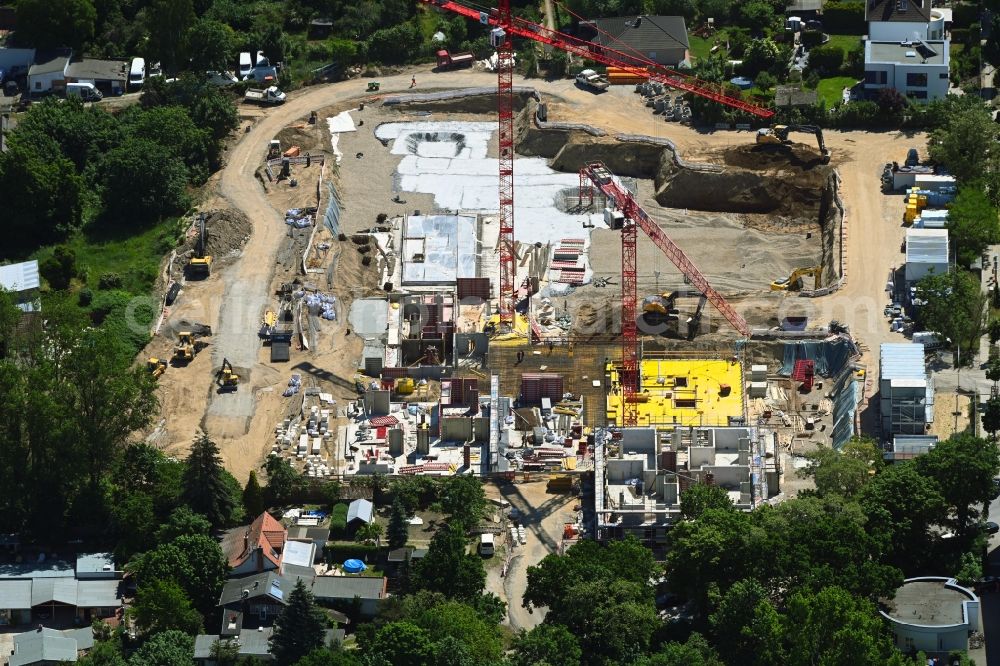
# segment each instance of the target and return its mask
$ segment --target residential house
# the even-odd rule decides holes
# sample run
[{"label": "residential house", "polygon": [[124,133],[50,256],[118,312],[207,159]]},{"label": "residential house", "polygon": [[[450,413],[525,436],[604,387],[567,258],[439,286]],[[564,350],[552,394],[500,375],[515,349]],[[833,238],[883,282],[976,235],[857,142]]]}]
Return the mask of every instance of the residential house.
[{"label": "residential house", "polygon": [[300,579],[320,603],[349,608],[356,598],[360,599],[362,616],[372,617],[377,611],[378,602],[387,597],[387,580],[383,577],[332,576],[316,576],[312,573],[292,574],[271,571],[227,581],[220,596],[219,605],[223,610],[221,636],[238,637],[244,629],[254,630],[260,627],[270,627],[286,605],[288,596]]},{"label": "residential house", "polygon": [[236,577],[278,569],[281,561],[281,553],[286,543],[287,535],[284,526],[265,511],[250,525],[231,529],[224,534],[221,545],[230,567],[230,577]]},{"label": "residential house", "polygon": [[316,561],[322,557],[326,543],[329,540],[330,532],[329,528],[314,526],[297,525],[289,528],[287,532],[287,539],[290,540],[307,542],[311,541],[315,547],[315,552],[314,554]]},{"label": "residential house", "polygon": [[101,579],[110,580],[121,578],[123,572],[115,568],[114,557],[112,553],[93,553],[91,554],[82,554],[78,555],[76,563],[76,578],[80,580],[84,580]]},{"label": "residential house", "polygon": [[52,665],[77,661],[79,653],[93,647],[94,641],[92,629],[88,626],[80,629],[63,631],[40,627],[36,630],[15,635],[13,639],[14,648],[9,660],[9,666]]},{"label": "residential house", "polygon": [[16,305],[24,312],[35,312],[40,310],[40,303],[38,297],[38,291],[40,287],[40,280],[39,267],[37,259],[25,262],[0,266],[0,289],[13,293]]},{"label": "residential house", "polygon": [[64,48],[63,49],[37,50],[33,63],[28,70],[27,81],[27,93],[32,96],[50,93],[61,93],[65,90],[66,78],[66,72],[72,53],[72,49]]},{"label": "residential house", "polygon": [[129,62],[125,60],[103,60],[86,58],[69,63],[65,71],[66,83],[92,83],[105,95],[112,95],[116,96],[124,94],[126,90]]},{"label": "residential house", "polygon": [[[273,627],[259,627],[255,629],[243,629],[238,636],[228,637],[213,635],[199,635],[195,637],[194,654],[195,661],[202,666],[214,666],[217,662],[213,653],[215,644],[220,641],[227,642],[234,641],[237,649],[237,656],[240,661],[251,658],[263,661],[273,661],[273,656],[270,651],[270,640],[273,633]],[[344,629],[326,629],[324,644],[330,646],[342,643],[345,635]]]},{"label": "residential house", "polygon": [[804,20],[819,19],[822,11],[823,0],[788,0],[785,9],[785,14],[789,16],[798,16]]},{"label": "residential house", "polygon": [[365,499],[358,499],[351,502],[349,506],[346,521],[348,529],[356,529],[363,524],[370,524],[373,520],[373,503]]},{"label": "residential house", "polygon": [[[106,555],[81,555],[84,566],[82,579],[77,576],[72,565],[60,560],[30,564],[8,564],[0,567],[0,625],[17,625],[40,621],[90,624],[91,620],[115,618],[123,606],[119,577],[121,572],[113,571],[114,577],[93,578],[94,572],[89,570],[95,562],[107,562]],[[106,576],[101,563],[101,575]]]},{"label": "residential house", "polygon": [[0,69],[4,70],[6,77],[10,78],[25,75],[33,63],[35,58],[35,48],[0,48]]},{"label": "residential house", "polygon": [[865,39],[865,67],[864,90],[871,95],[884,88],[892,88],[909,98],[919,101],[940,99],[946,96],[949,88],[950,60],[950,45],[945,32],[945,19],[941,13],[931,9],[931,0],[869,0],[866,4],[866,20],[868,24],[868,34]]},{"label": "residential house", "polygon": [[641,54],[642,58],[670,67],[677,67],[689,62],[689,41],[684,18],[677,16],[642,15],[627,17],[609,17],[580,23],[581,38],[591,41],[595,49],[608,48],[627,54]]}]

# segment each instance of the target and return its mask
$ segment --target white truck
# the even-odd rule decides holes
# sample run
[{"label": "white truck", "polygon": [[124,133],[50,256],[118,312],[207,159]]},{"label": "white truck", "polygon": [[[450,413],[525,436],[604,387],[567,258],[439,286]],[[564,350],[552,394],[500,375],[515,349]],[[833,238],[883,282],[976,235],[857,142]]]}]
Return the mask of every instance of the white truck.
[{"label": "white truck", "polygon": [[286,98],[286,94],[278,89],[275,85],[265,89],[248,89],[245,94],[244,100],[248,102],[253,102],[261,104],[281,104],[285,102]]},{"label": "white truck", "polygon": [[605,77],[601,76],[591,69],[585,69],[576,75],[576,81],[581,85],[590,88],[595,91],[600,92],[604,91],[610,86],[610,82]]}]

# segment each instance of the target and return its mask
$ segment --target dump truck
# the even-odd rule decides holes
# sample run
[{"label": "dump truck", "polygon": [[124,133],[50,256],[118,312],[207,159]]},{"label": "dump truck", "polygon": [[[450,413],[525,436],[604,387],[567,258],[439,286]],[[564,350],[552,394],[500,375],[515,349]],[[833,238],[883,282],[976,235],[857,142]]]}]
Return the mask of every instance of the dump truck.
[{"label": "dump truck", "polygon": [[438,70],[454,69],[471,66],[475,59],[474,53],[468,52],[457,54],[452,54],[446,49],[437,50],[436,56],[437,60],[437,66]]},{"label": "dump truck", "polygon": [[261,104],[281,104],[285,102],[286,98],[286,94],[278,89],[275,85],[265,89],[248,89],[245,94],[244,100],[247,102],[253,102]]},{"label": "dump truck", "polygon": [[600,75],[595,71],[591,69],[585,69],[576,75],[576,82],[581,85],[589,88],[597,92],[603,92],[611,85],[608,79]]}]

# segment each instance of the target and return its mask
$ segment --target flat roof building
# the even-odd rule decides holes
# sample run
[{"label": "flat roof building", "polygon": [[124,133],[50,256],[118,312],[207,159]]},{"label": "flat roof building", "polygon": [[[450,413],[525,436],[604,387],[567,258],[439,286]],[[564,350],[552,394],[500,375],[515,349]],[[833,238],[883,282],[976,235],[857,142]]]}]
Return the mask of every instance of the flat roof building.
[{"label": "flat roof building", "polygon": [[934,416],[934,394],[933,379],[926,370],[924,358],[924,345],[915,343],[883,343],[880,348],[880,411],[883,437],[889,439],[896,435],[924,435]]},{"label": "flat roof building", "polygon": [[938,275],[947,273],[949,269],[949,235],[947,229],[939,228],[911,228],[906,231],[906,257],[905,278],[907,282],[914,282],[933,272]]},{"label": "flat roof building", "polygon": [[980,629],[980,600],[974,592],[958,584],[954,579],[943,577],[920,577],[907,579],[897,591],[893,599],[883,601],[881,615],[887,620],[894,635],[896,645],[902,652],[923,651],[929,656],[945,656],[952,650],[967,650],[969,633]]}]

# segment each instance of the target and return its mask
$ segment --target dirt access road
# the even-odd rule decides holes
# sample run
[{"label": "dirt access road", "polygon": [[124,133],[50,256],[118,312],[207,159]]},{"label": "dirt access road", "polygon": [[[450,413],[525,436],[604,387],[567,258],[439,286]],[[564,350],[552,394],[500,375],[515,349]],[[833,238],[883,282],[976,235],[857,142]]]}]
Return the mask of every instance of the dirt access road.
[{"label": "dirt access road", "polygon": [[[229,464],[242,472],[251,469],[256,461],[234,463],[228,451],[239,452],[241,457],[259,450],[261,457],[269,442],[244,442],[254,407],[253,386],[266,384],[267,368],[258,363],[260,345],[256,334],[258,320],[267,303],[276,254],[286,229],[281,212],[272,207],[255,175],[269,140],[286,126],[307,117],[312,110],[367,98],[364,79],[310,88],[290,96],[286,105],[266,110],[230,151],[227,165],[220,177],[218,194],[249,217],[254,230],[242,256],[224,275],[226,282],[212,354],[214,368],[227,357],[242,374],[241,391],[228,394],[212,394],[203,423],[207,433],[218,439]],[[903,234],[898,222],[899,198],[880,195],[878,179],[882,163],[904,155],[908,146],[924,147],[925,138],[894,133],[829,132],[826,139],[843,179],[845,201],[849,211],[848,260],[849,283],[843,291],[813,303],[830,316],[847,323],[871,350],[890,335],[881,316],[884,283],[889,267],[899,261],[899,242]],[[713,159],[721,148],[753,141],[748,132],[703,132],[655,119],[628,87],[619,87],[601,96],[578,88],[570,81],[549,82],[518,78],[517,84],[531,85],[550,98],[550,118],[586,122],[616,132],[669,136],[689,160]],[[417,77],[416,93],[422,90],[494,85],[495,75],[473,71],[433,73],[427,68],[420,68],[380,79],[383,94],[409,90],[411,76]]]}]

